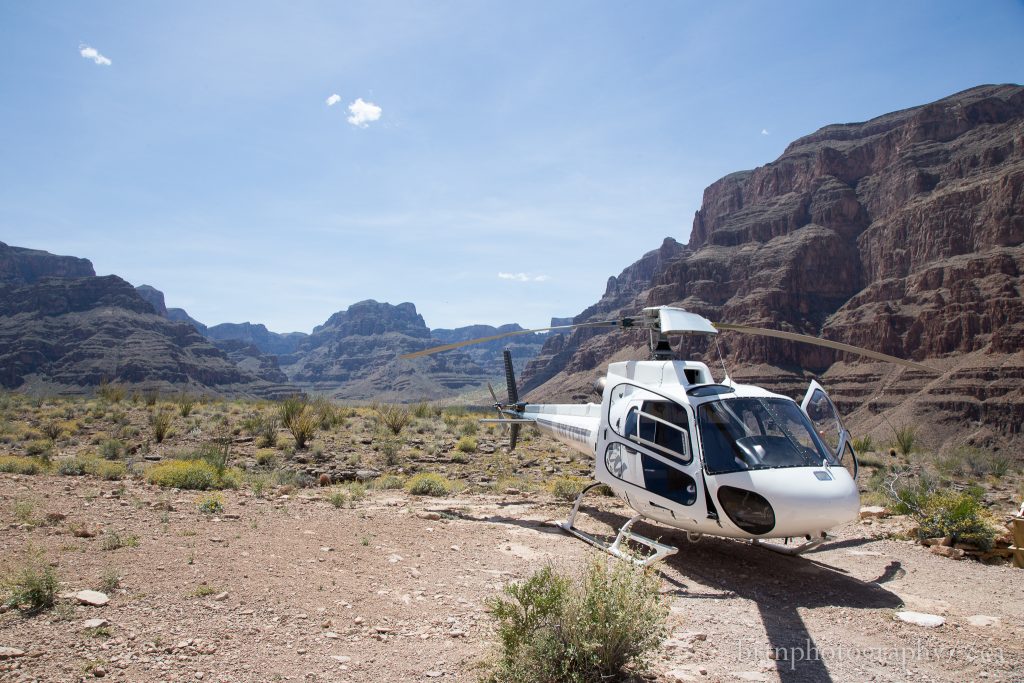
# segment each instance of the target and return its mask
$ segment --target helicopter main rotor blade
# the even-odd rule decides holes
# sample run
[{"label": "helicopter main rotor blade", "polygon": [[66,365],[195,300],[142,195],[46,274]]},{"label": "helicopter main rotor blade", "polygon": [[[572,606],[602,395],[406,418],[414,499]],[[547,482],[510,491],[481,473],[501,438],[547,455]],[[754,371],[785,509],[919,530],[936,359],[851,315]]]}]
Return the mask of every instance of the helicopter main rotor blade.
[{"label": "helicopter main rotor blade", "polygon": [[801,334],[776,330],[723,323],[713,323],[715,328],[725,331],[735,331],[745,334],[758,335],[811,344],[905,366],[935,374],[941,374],[941,371],[926,365],[843,343]]},{"label": "helicopter main rotor blade", "polygon": [[400,355],[399,359],[410,359],[430,355],[471,345],[488,342],[513,336],[555,330],[565,330],[592,327],[631,327],[631,319],[593,322],[568,325],[518,330],[490,336],[446,344],[410,353]]}]

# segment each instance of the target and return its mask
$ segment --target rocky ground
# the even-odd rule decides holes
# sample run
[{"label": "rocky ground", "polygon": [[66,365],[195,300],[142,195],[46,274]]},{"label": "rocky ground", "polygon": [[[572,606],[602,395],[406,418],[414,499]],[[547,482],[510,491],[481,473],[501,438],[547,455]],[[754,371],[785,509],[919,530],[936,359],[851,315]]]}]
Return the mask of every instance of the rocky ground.
[{"label": "rocky ground", "polygon": [[[0,562],[10,567],[32,552],[42,553],[58,574],[65,595],[54,609],[30,618],[10,610],[0,616],[0,681],[80,681],[99,677],[116,681],[474,681],[493,650],[493,625],[484,601],[548,562],[571,571],[595,556],[598,551],[544,523],[565,515],[567,505],[544,494],[468,494],[455,498],[422,498],[395,491],[371,491],[366,499],[335,508],[324,488],[258,498],[248,491],[224,492],[222,513],[203,514],[197,493],[162,490],[136,481],[104,482],[91,478],[2,474],[0,478]],[[838,530],[838,540],[802,558],[785,557],[735,541],[706,539],[694,545],[664,528],[637,529],[681,547],[660,569],[662,589],[671,607],[668,639],[651,668],[657,681],[904,681],[1024,680],[1024,571],[938,557],[919,545],[887,538],[907,523],[899,518],[853,524]],[[625,520],[628,511],[612,499],[597,497],[584,525],[600,533]],[[900,621],[896,614],[910,610],[944,618],[941,626],[930,628]],[[102,587],[110,602],[98,607],[80,604],[75,592]]]}]

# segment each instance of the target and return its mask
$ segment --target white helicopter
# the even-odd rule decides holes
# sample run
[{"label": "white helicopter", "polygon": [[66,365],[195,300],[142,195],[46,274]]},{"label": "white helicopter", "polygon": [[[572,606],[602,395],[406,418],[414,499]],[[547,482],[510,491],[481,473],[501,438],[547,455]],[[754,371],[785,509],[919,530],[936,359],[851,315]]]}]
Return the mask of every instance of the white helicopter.
[{"label": "white helicopter", "polygon": [[[813,380],[801,404],[756,386],[736,383],[727,376],[716,384],[707,365],[700,362],[673,360],[668,335],[717,335],[721,329],[810,343],[935,373],[934,368],[853,346],[799,334],[710,321],[683,309],[664,306],[644,309],[642,317],[520,331],[436,347],[402,356],[407,359],[519,334],[547,330],[602,326],[649,330],[653,360],[612,363],[596,387],[602,392],[601,404],[531,404],[519,400],[509,352],[505,351],[508,402],[501,403],[490,389],[500,419],[483,421],[510,425],[511,449],[523,424],[530,424],[594,459],[594,482],[579,494],[567,519],[556,526],[618,557],[648,566],[676,553],[678,549],[632,532],[633,525],[645,518],[684,530],[692,543],[707,535],[744,539],[782,553],[797,555],[829,541],[828,530],[858,517],[857,459],[849,434],[822,386]],[[621,528],[612,542],[606,542],[574,526],[584,494],[603,483],[636,512]],[[625,546],[629,541],[647,547],[651,553],[638,557]],[[785,539],[786,544],[764,543],[765,539]],[[792,539],[804,539],[799,545],[789,545]]]}]

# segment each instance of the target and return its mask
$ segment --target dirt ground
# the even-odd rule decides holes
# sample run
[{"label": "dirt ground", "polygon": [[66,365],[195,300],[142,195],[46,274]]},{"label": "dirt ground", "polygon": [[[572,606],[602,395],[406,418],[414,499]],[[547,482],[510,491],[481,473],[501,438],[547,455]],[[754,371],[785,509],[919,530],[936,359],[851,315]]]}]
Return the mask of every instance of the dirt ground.
[{"label": "dirt ground", "polygon": [[[1,474],[0,483],[0,565],[13,565],[30,550],[46,553],[67,592],[95,588],[113,573],[121,580],[104,607],[88,607],[64,598],[54,610],[29,618],[10,610],[0,616],[0,647],[21,649],[25,655],[0,660],[0,681],[126,681],[475,681],[495,644],[484,600],[547,563],[573,571],[600,552],[544,522],[564,517],[569,506],[545,494],[419,498],[400,491],[374,491],[351,507],[335,508],[318,489],[301,490],[290,496],[262,500],[244,491],[224,493],[224,511],[218,517],[199,512],[196,493],[161,490],[136,481],[104,482],[89,478]],[[1024,681],[1024,571],[938,557],[910,542],[881,538],[899,519],[852,524],[836,531],[838,540],[804,557],[788,557],[732,540],[705,539],[693,545],[667,528],[638,525],[637,530],[681,548],[660,567],[663,591],[671,606],[669,637],[654,663],[651,676],[659,681]],[[602,534],[625,521],[629,512],[614,499],[595,497],[584,526]],[[930,629],[895,620],[901,608],[944,616],[945,625]],[[13,507],[42,521],[49,512],[66,516],[35,527],[17,522]],[[106,619],[110,625],[86,630],[84,620]],[[112,531],[128,544],[107,551]],[[74,535],[84,529],[98,534],[90,539]]]}]

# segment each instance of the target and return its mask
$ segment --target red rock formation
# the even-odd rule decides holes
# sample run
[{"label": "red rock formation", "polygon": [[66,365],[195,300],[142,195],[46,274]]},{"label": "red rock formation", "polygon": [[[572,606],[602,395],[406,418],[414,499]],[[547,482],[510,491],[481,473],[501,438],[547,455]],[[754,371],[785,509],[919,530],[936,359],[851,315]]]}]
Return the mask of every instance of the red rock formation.
[{"label": "red rock formation", "polygon": [[[767,338],[723,334],[719,342],[735,375],[796,394],[809,372],[824,375],[842,408],[852,413],[853,423],[884,437],[889,422],[921,421],[932,426],[934,445],[969,437],[993,443],[1016,437],[1024,420],[1024,397],[1019,379],[1024,372],[1024,302],[1021,277],[1024,256],[1024,88],[1014,85],[977,87],[931,104],[877,117],[869,122],[828,126],[791,144],[779,159],[760,168],[728,175],[707,188],[687,246],[654,264],[648,257],[623,272],[637,274],[624,291],[611,286],[600,302],[575,318],[577,322],[660,304],[679,305],[721,322],[744,323],[817,335],[935,364],[946,372],[939,378],[838,357],[834,352]],[[567,339],[553,339],[522,378],[533,400],[581,398],[604,363],[616,357],[645,355],[641,338],[578,330]],[[705,342],[691,340],[681,345],[681,354],[707,351]]]}]

